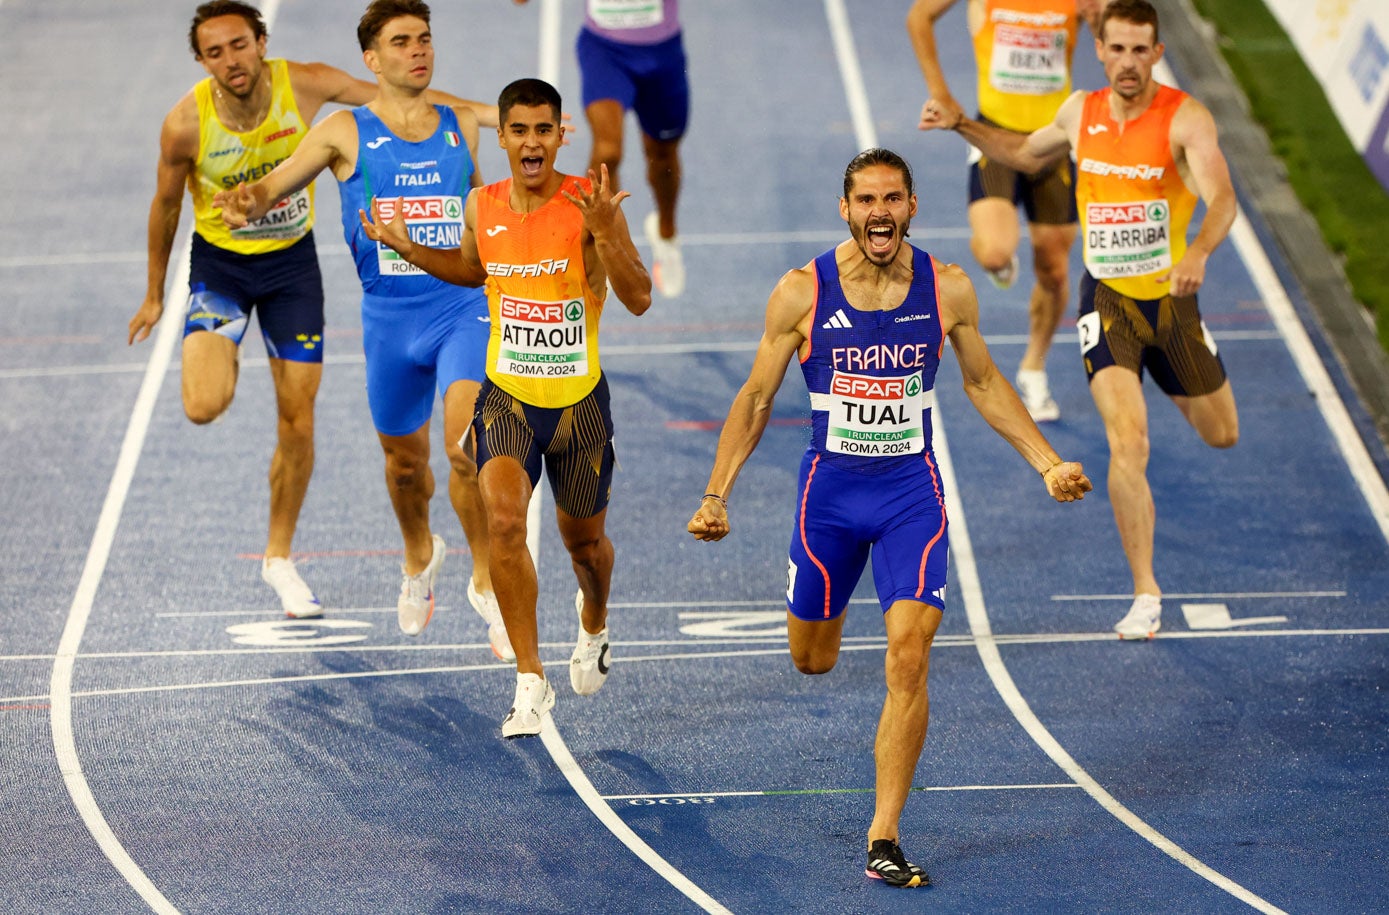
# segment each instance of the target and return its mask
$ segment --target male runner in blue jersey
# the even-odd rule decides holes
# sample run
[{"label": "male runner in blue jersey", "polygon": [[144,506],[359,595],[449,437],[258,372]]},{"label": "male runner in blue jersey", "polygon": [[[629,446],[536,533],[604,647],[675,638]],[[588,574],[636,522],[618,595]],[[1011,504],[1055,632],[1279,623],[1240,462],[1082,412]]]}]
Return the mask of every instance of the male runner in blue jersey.
[{"label": "male runner in blue jersey", "polygon": [[364,63],[378,78],[378,95],[364,107],[335,113],[311,129],[294,153],[261,180],[215,196],[228,226],[259,218],[281,199],[305,187],[326,168],[339,180],[343,228],[363,285],[362,313],[368,401],[385,457],[386,483],[406,547],[397,622],[405,633],[417,636],[428,623],[434,609],[433,584],[444,555],[444,541],[430,530],[428,508],[435,484],[429,463],[429,427],[436,385],[443,399],[446,446],[451,466],[449,492],[474,558],[468,598],[487,623],[493,652],[505,661],[515,659],[491,586],[486,518],[477,488],[476,466],[464,446],[483,372],[490,324],[484,290],[459,287],[435,279],[364,236],[358,213],[378,205],[393,217],[399,205],[410,234],[422,243],[457,246],[463,230],[463,205],[469,191],[483,183],[475,165],[479,122],[470,108],[431,105],[426,98],[434,58],[428,6],[420,0],[374,0],[357,27]]},{"label": "male runner in blue jersey", "polygon": [[859,154],[846,169],[840,211],[853,236],[805,266],[784,275],[768,301],[764,332],[750,373],[727,416],[706,492],[687,529],[699,540],[716,541],[729,534],[726,498],[765,428],[775,395],[792,356],[799,358],[810,395],[813,438],[802,462],[786,594],[790,652],[797,669],[808,674],[826,673],[836,664],[847,604],[870,555],[887,631],[886,696],[875,741],[876,806],[868,834],[867,876],[907,888],[930,883],[923,869],[907,861],[898,844],[900,819],[928,728],[928,655],[944,609],[948,542],[943,490],[931,442],[934,381],[946,336],[959,361],[967,395],[982,417],[1041,474],[1048,493],[1059,502],[1078,500],[1092,488],[1080,464],[1059,458],[995,365],[979,332],[977,298],[963,269],[940,262],[905,241],[917,205],[909,165],[891,150],[871,149]]}]

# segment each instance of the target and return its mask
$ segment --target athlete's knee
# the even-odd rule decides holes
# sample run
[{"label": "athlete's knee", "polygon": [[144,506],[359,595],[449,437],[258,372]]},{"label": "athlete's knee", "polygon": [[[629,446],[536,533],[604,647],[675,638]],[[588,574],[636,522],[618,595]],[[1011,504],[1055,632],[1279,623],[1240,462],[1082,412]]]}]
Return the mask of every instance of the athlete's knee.
[{"label": "athlete's knee", "polygon": [[972,244],[973,253],[981,268],[988,271],[1001,271],[1008,267],[1015,252],[1006,246],[985,238],[976,238]]},{"label": "athlete's knee", "polygon": [[799,672],[809,675],[817,675],[828,673],[837,664],[838,649],[828,650],[815,646],[792,646],[791,653],[793,663]]},{"label": "athlete's knee", "polygon": [[447,455],[452,471],[461,481],[475,485],[476,484],[478,468],[471,454],[455,442],[446,448]]},{"label": "athlete's knee", "polygon": [[1213,427],[1200,430],[1201,437],[1206,444],[1217,449],[1227,449],[1237,445],[1239,438],[1238,419],[1232,419],[1229,421],[1218,424]]},{"label": "athlete's knee", "polygon": [[234,389],[225,393],[198,386],[185,386],[182,395],[185,414],[190,421],[198,425],[208,424],[218,419],[230,405],[234,395]]},{"label": "athlete's knee", "polygon": [[428,478],[429,468],[427,457],[411,450],[401,449],[390,449],[385,454],[385,472],[388,484],[395,490],[411,490],[423,485]]},{"label": "athlete's knee", "polygon": [[886,681],[889,691],[914,691],[924,684],[928,668],[930,642],[923,643],[915,639],[899,639],[895,644],[890,642],[886,653],[885,668]]},{"label": "athlete's knee", "polygon": [[612,138],[595,136],[592,143],[590,162],[596,171],[598,164],[606,164],[610,172],[616,169],[621,163],[623,150],[620,138]]},{"label": "athlete's knee", "polygon": [[1038,284],[1042,289],[1053,297],[1057,297],[1064,303],[1069,291],[1069,274],[1067,260],[1063,258],[1059,260],[1051,261],[1039,258],[1034,260],[1034,273]]},{"label": "athlete's knee", "polygon": [[1150,439],[1145,429],[1129,426],[1110,430],[1109,437],[1110,455],[1111,463],[1117,466],[1141,470],[1146,468],[1150,453]]}]

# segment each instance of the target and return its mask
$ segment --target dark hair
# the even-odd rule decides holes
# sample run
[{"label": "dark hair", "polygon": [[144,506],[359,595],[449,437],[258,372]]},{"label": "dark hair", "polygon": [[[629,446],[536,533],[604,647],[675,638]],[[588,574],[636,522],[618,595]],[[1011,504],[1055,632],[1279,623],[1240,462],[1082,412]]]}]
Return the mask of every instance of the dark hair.
[{"label": "dark hair", "polygon": [[846,168],[844,175],[844,197],[849,199],[856,174],[866,168],[877,165],[885,165],[900,170],[905,182],[908,195],[914,194],[914,185],[912,173],[909,165],[901,156],[890,150],[879,147],[865,150],[853,158]]},{"label": "dark hair", "polygon": [[381,31],[390,20],[404,16],[411,16],[421,19],[428,25],[430,21],[430,8],[423,0],[374,0],[369,5],[359,21],[357,35],[361,51],[369,50],[379,37]]},{"label": "dark hair", "polygon": [[267,35],[267,28],[259,10],[239,0],[212,0],[197,6],[189,32],[189,45],[195,57],[201,59],[201,52],[197,35],[198,28],[208,20],[227,15],[241,16],[251,28],[257,40]]},{"label": "dark hair", "polygon": [[560,94],[551,84],[536,78],[523,78],[508,84],[501,92],[498,99],[499,123],[505,126],[505,120],[511,108],[518,106],[529,107],[549,106],[557,119],[561,116],[562,103]]},{"label": "dark hair", "polygon": [[1147,0],[1111,0],[1103,9],[1101,16],[1098,35],[1103,39],[1106,23],[1111,19],[1117,19],[1137,25],[1151,25],[1153,29],[1153,41],[1155,45],[1160,41],[1157,9]]}]

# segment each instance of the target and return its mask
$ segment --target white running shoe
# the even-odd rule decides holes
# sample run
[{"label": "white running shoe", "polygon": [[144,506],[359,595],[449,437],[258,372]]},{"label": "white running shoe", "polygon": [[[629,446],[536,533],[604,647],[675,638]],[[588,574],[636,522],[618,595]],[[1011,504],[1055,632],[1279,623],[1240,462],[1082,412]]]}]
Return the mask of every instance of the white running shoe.
[{"label": "white running shoe", "polygon": [[474,582],[470,576],[467,592],[468,601],[487,624],[489,642],[494,655],[502,661],[513,662],[517,659],[509,639],[495,594],[491,593],[484,594],[476,590]]},{"label": "white running shoe", "polygon": [[1020,269],[1020,261],[1018,255],[1014,252],[1007,265],[997,270],[983,270],[993,286],[1000,290],[1005,290],[1013,286],[1017,279]]},{"label": "white running shoe", "polygon": [[1135,598],[1128,613],[1113,628],[1121,640],[1142,640],[1151,639],[1161,629],[1161,599],[1159,595],[1149,594],[1139,594]]},{"label": "white running shoe", "polygon": [[502,723],[502,734],[504,738],[539,735],[545,715],[549,713],[555,703],[555,693],[548,680],[537,674],[518,674],[516,689],[513,705]]},{"label": "white running shoe", "polygon": [[420,634],[429,623],[434,609],[433,585],[445,555],[445,543],[439,535],[433,535],[432,542],[433,550],[430,561],[424,570],[414,575],[406,574],[402,565],[403,578],[397,607],[399,628],[408,635],[415,636]]},{"label": "white running shoe", "polygon": [[651,273],[654,285],[666,298],[676,298],[682,294],[685,286],[685,270],[678,236],[670,239],[663,239],[660,234],[658,213],[652,212],[645,218],[644,229],[648,243],[652,246],[653,262]]},{"label": "white running shoe", "polygon": [[276,591],[286,615],[291,618],[302,619],[322,616],[323,610],[319,600],[298,574],[293,562],[290,558],[278,557],[272,558],[266,557],[262,564],[262,579]]},{"label": "white running shoe", "polygon": [[1019,369],[1015,379],[1018,392],[1032,419],[1037,423],[1058,421],[1060,415],[1059,407],[1051,395],[1048,378],[1045,371]]},{"label": "white running shoe", "polygon": [[590,634],[584,629],[582,621],[583,593],[581,589],[576,595],[575,605],[580,617],[579,630],[575,648],[571,657],[570,669],[571,685],[577,695],[591,695],[597,692],[605,683],[610,667],[610,646],[607,626],[597,634]]}]

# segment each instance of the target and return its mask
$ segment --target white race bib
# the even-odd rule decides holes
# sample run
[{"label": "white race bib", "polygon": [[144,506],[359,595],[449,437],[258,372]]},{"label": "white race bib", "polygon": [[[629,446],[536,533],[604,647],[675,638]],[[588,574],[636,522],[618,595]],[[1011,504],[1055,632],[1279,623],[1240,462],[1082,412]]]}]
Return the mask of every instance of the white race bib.
[{"label": "white race bib", "polygon": [[307,222],[311,213],[311,203],[307,190],[300,190],[281,201],[262,217],[243,227],[232,229],[230,233],[232,238],[238,240],[297,240],[305,235]]},{"label": "white race bib", "polygon": [[1027,95],[1047,95],[1064,90],[1067,80],[1068,62],[1067,45],[1068,33],[1064,30],[1039,29],[999,24],[995,29],[989,72],[989,83],[999,92]]},{"label": "white race bib", "polygon": [[[463,198],[453,195],[427,197],[401,197],[407,231],[412,241],[417,244],[441,248],[456,248],[460,246],[463,223]],[[397,253],[383,243],[377,242],[378,269],[381,276],[426,275],[424,270],[407,262]],[[376,205],[379,211],[378,221],[385,223],[395,218],[397,198],[377,198]]]},{"label": "white race bib", "polygon": [[1170,207],[1165,199],[1115,204],[1089,203],[1086,207],[1086,235],[1084,249],[1084,261],[1091,275],[1100,280],[1139,276],[1163,272],[1171,268]]},{"label": "white race bib", "polygon": [[664,0],[588,0],[588,12],[593,22],[601,28],[609,30],[623,30],[645,28],[662,24],[664,17]]},{"label": "white race bib", "polygon": [[925,450],[923,412],[929,401],[919,373],[893,378],[856,375],[836,371],[832,377],[829,394],[816,400],[828,411],[826,451],[872,457],[921,453]]},{"label": "white race bib", "polygon": [[501,374],[530,378],[576,377],[588,374],[585,314],[585,306],[581,298],[558,301],[527,300],[501,294],[499,308],[501,338],[495,370]]}]

